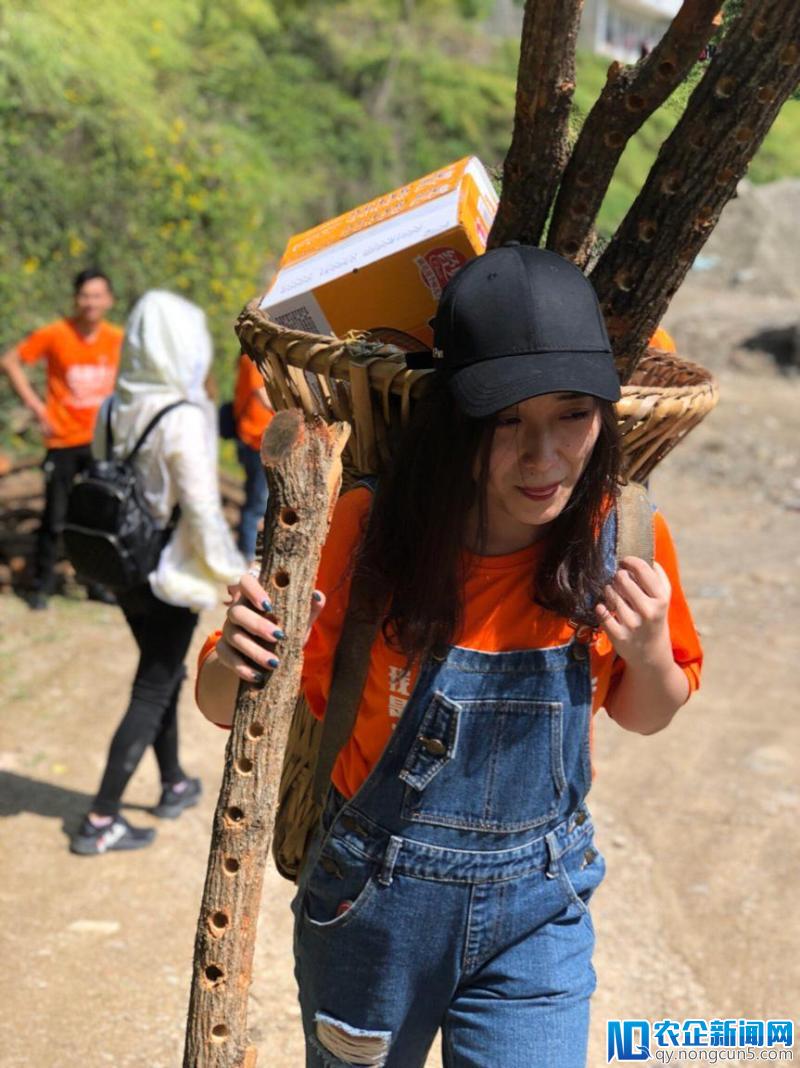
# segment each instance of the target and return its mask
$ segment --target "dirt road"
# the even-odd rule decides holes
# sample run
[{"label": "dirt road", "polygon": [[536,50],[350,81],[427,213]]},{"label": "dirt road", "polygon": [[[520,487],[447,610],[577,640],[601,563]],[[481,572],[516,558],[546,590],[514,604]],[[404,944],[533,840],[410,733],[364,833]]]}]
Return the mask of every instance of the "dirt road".
[{"label": "dirt road", "polygon": [[[590,1067],[605,1064],[605,1021],[609,1018],[792,1017],[800,1003],[800,985],[794,900],[800,867],[797,674],[800,613],[800,441],[797,434],[800,382],[775,375],[723,371],[721,408],[657,471],[651,489],[676,532],[685,585],[703,636],[707,659],[702,691],[664,733],[646,739],[622,732],[603,715],[596,732],[596,785],[590,798],[609,871],[594,903],[599,987],[593,1005]],[[205,868],[209,830],[225,737],[198,716],[188,687],[180,707],[186,767],[206,784],[204,803],[177,822],[162,824],[153,849],[89,860],[68,854],[65,833],[75,826],[97,784],[111,732],[125,704],[135,656],[123,621],[114,608],[56,598],[48,613],[32,613],[10,595],[0,602],[3,724],[0,759],[3,875],[0,892],[3,956],[0,1058],[5,1068],[174,1068],[179,1064],[195,922]],[[249,1016],[264,1068],[298,1068],[304,1060],[290,961],[289,888],[272,870],[267,877]],[[128,816],[148,825],[157,821],[139,808],[155,803],[158,790],[154,762],[148,757],[132,783]]]}]

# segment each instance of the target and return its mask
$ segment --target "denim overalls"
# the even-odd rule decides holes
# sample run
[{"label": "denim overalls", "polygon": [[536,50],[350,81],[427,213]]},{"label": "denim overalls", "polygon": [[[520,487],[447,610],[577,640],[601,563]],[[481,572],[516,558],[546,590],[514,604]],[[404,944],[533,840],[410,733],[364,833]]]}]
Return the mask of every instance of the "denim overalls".
[{"label": "denim overalls", "polygon": [[[421,1068],[438,1027],[442,1029],[445,1068],[585,1068],[590,998],[596,982],[591,960],[594,936],[587,903],[604,875],[604,862],[593,846],[593,827],[583,800],[591,785],[589,734],[592,697],[588,646],[577,641],[559,647],[492,654],[454,646],[422,666],[414,691],[379,762],[350,802],[332,788],[295,897],[295,953],[309,1068],[373,1065],[389,1068]],[[613,547],[612,518],[603,539]],[[610,572],[614,569],[613,549],[606,552]]]}]

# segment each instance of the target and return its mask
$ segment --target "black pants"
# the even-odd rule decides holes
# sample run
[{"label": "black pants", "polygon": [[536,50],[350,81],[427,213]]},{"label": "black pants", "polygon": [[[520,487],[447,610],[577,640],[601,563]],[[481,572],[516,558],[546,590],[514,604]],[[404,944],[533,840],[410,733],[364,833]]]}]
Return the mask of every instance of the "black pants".
[{"label": "black pants", "polygon": [[123,792],[148,746],[153,745],[163,785],[175,783],[185,778],[178,757],[177,703],[185,672],[184,661],[199,616],[191,610],[166,604],[155,597],[148,584],[121,595],[118,599],[139,649],[140,657],[127,710],[112,739],[106,768],[91,811],[105,815],[117,815]]},{"label": "black pants", "polygon": [[49,595],[53,592],[55,581],[54,571],[59,551],[59,539],[63,530],[66,515],[68,494],[75,477],[89,466],[91,459],[91,450],[88,444],[74,447],[49,449],[43,463],[45,478],[45,507],[37,537],[34,584],[36,589]]}]

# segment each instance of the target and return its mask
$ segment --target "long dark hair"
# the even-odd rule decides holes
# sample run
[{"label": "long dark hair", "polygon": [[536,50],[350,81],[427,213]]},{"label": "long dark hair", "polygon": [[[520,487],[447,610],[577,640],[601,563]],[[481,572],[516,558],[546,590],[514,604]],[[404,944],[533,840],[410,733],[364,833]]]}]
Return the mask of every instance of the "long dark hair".
[{"label": "long dark hair", "polygon": [[[477,504],[480,536],[485,529],[487,475],[494,428],[493,418],[473,419],[461,413],[443,383],[438,383],[417,403],[409,426],[395,451],[392,465],[379,479],[371,512],[354,568],[367,579],[371,611],[383,615],[383,632],[388,641],[403,652],[409,665],[454,642],[462,624],[463,612],[465,531],[470,510]],[[591,608],[606,581],[599,538],[605,506],[617,491],[619,476],[619,435],[611,402],[599,401],[602,427],[589,461],[566,507],[549,528],[546,549],[530,594],[536,603],[576,623],[595,625]]]}]

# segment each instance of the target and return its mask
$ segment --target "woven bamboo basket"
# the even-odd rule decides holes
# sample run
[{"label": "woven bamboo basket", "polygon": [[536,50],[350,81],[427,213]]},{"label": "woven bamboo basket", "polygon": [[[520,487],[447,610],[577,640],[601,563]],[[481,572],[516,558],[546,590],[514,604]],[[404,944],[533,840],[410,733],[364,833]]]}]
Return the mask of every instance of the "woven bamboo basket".
[{"label": "woven bamboo basket", "polygon": [[[408,420],[413,402],[430,386],[431,370],[409,370],[399,349],[355,336],[343,339],[288,328],[272,321],[255,300],[245,307],[235,326],[243,350],[258,363],[274,410],[294,408],[332,420],[349,420],[353,429],[344,456],[346,481],[377,472],[390,458],[392,441]],[[616,406],[623,443],[625,475],[642,482],[670,450],[713,409],[719,397],[716,382],[707,370],[672,353],[649,349],[628,383],[622,387],[622,397]]]},{"label": "woven bamboo basket", "polygon": [[[287,328],[271,320],[255,300],[245,307],[235,326],[243,350],[258,363],[274,410],[294,408],[332,420],[347,420],[353,428],[343,458],[345,486],[365,475],[376,474],[391,456],[392,442],[408,420],[413,403],[431,386],[431,370],[408,370],[401,350],[354,335],[344,339]],[[624,472],[628,478],[643,482],[657,464],[717,404],[717,385],[707,370],[672,353],[650,349],[642,359],[616,407],[623,444]],[[320,814],[311,789],[321,729],[301,696],[297,703],[284,762],[280,788],[278,816],[273,837],[273,854],[280,873],[296,881],[309,836]]]}]

